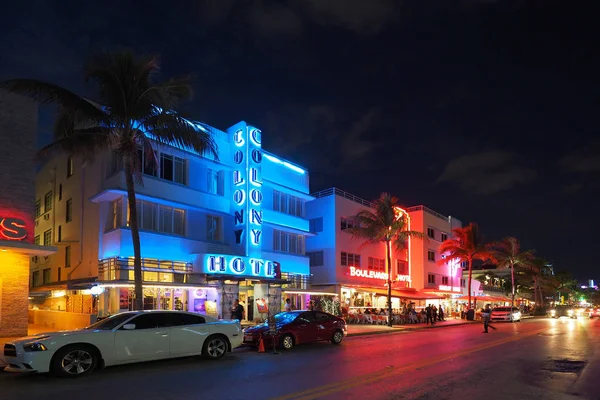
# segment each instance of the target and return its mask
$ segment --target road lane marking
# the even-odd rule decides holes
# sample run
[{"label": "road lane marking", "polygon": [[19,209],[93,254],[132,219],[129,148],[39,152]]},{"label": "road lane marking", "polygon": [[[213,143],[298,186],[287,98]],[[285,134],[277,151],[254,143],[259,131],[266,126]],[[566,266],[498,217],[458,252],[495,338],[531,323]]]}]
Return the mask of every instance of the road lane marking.
[{"label": "road lane marking", "polygon": [[415,362],[399,368],[390,367],[361,376],[348,379],[293,393],[274,398],[273,400],[311,400],[326,396],[362,385],[372,383],[417,369],[426,367],[456,358],[522,339],[536,335],[547,330],[549,328],[544,328],[501,339],[490,343],[486,343],[467,349],[441,356],[430,358]]}]

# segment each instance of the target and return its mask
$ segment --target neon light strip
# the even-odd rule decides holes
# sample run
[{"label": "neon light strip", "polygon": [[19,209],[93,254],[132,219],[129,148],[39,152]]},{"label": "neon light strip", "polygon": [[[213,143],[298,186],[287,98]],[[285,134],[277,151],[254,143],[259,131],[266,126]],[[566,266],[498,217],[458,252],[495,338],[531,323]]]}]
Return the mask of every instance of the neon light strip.
[{"label": "neon light strip", "polygon": [[290,294],[298,294],[317,295],[323,295],[334,296],[338,296],[338,294],[325,292],[311,292],[295,291],[291,291],[283,290],[283,293]]},{"label": "neon light strip", "polygon": [[305,173],[305,170],[294,165],[286,161],[281,160],[275,157],[268,154],[266,154],[262,155],[270,161],[283,165],[288,168],[296,172],[303,174]]}]

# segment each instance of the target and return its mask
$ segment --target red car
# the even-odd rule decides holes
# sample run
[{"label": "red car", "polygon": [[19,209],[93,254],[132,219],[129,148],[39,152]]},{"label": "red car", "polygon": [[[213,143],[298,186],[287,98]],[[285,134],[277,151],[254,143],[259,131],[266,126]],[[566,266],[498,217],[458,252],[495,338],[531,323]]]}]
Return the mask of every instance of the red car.
[{"label": "red car", "polygon": [[589,309],[589,318],[600,317],[600,307],[594,307]]},{"label": "red car", "polygon": [[266,323],[245,329],[243,343],[252,346],[258,346],[261,336],[266,349],[272,348],[274,339],[276,346],[288,350],[292,348],[296,345],[320,341],[330,341],[334,344],[340,344],[347,333],[346,323],[343,319],[328,313],[319,311],[293,311],[279,313],[274,316],[276,322],[277,332],[273,337],[269,332],[269,328],[268,323]]}]

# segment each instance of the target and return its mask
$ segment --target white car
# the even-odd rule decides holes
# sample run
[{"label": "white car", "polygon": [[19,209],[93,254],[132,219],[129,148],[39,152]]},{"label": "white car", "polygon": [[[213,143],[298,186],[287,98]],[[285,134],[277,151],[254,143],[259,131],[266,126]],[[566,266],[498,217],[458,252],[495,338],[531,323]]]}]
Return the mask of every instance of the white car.
[{"label": "white car", "polygon": [[225,321],[197,314],[178,311],[139,311],[116,314],[80,330],[46,333],[20,339],[7,343],[4,347],[4,357],[8,366],[4,369],[9,372],[33,372],[44,373],[49,372],[64,376],[80,376],[91,372],[95,369],[115,365],[189,356],[202,355],[212,359],[217,359],[241,345],[244,337],[239,321]]},{"label": "white car", "polygon": [[521,313],[518,307],[513,307],[507,306],[509,307],[495,307],[492,311],[490,317],[491,321],[508,321],[510,322],[521,321]]}]

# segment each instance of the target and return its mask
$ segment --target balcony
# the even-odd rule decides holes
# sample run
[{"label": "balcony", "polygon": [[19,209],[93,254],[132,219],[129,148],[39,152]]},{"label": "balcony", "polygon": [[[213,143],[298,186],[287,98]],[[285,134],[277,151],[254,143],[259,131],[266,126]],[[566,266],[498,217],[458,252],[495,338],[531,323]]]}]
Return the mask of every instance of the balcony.
[{"label": "balcony", "polygon": [[310,194],[316,198],[321,198],[333,195],[339,196],[350,200],[370,208],[373,208],[373,203],[347,192],[341,190],[334,187]]},{"label": "balcony", "polygon": [[283,284],[282,287],[285,290],[295,289],[300,290],[306,290],[310,284],[310,280],[309,276],[305,275],[298,274],[282,273],[281,279],[289,281],[289,283]]},{"label": "balcony", "polygon": [[[191,263],[142,258],[142,280],[146,283],[162,283],[167,284],[171,283],[178,284],[194,283],[192,278],[193,267]],[[128,283],[134,281],[134,263],[133,258],[124,258],[116,257],[104,259],[99,261],[98,270],[98,280],[105,282],[124,282]]]}]

